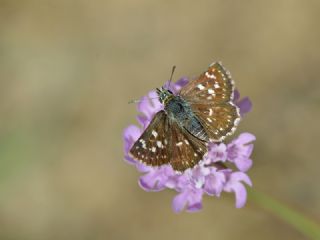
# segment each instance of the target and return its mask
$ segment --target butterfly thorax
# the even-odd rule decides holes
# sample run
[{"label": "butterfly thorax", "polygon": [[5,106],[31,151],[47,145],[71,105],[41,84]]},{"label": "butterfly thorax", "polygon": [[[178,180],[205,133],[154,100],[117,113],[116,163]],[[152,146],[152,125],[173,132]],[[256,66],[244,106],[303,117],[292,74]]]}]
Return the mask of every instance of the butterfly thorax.
[{"label": "butterfly thorax", "polygon": [[164,105],[164,109],[168,116],[171,121],[176,121],[180,127],[184,129],[190,133],[195,137],[203,141],[208,142],[209,138],[204,128],[200,122],[198,118],[192,110],[190,104],[179,95],[175,95],[169,90],[162,88],[161,89],[157,89],[157,93],[159,97],[160,102]]},{"label": "butterfly thorax", "polygon": [[158,87],[156,90],[159,97],[159,101],[165,106],[173,97],[174,99],[174,94],[169,90],[166,89],[162,87],[159,89]]}]

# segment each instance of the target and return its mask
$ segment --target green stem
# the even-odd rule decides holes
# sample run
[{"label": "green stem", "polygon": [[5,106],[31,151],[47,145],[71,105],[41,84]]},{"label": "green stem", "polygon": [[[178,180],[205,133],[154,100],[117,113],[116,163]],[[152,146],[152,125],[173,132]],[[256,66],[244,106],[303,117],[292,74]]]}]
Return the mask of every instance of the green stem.
[{"label": "green stem", "polygon": [[272,213],[284,221],[292,226],[303,234],[311,239],[315,239],[320,240],[320,225],[298,212],[264,194],[248,188],[249,198],[254,202]]}]

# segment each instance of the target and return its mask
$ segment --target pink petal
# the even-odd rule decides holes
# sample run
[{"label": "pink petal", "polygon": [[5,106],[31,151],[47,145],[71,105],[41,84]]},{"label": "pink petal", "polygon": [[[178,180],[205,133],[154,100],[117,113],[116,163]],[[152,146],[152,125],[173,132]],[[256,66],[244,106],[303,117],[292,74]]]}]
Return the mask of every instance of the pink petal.
[{"label": "pink petal", "polygon": [[237,141],[238,145],[239,143],[246,144],[256,140],[256,138],[253,134],[249,133],[245,132],[247,133],[241,133],[235,141]]},{"label": "pink petal", "polygon": [[235,172],[231,174],[229,181],[232,182],[230,181],[234,182],[238,182],[242,181],[247,184],[247,185],[252,186],[252,183],[248,175],[242,172]]},{"label": "pink petal", "polygon": [[236,208],[241,208],[245,205],[247,197],[247,192],[245,188],[242,183],[236,183],[238,184],[234,184],[233,189],[234,194],[235,192],[236,204]]},{"label": "pink petal", "polygon": [[236,158],[234,161],[235,164],[240,171],[245,172],[249,170],[251,168],[252,164],[252,160],[248,158]]},{"label": "pink petal", "polygon": [[241,116],[242,116],[247,113],[251,111],[252,109],[252,103],[248,97],[246,97],[242,99],[235,104],[240,108],[240,112]]},{"label": "pink petal", "polygon": [[184,192],[180,193],[174,197],[172,204],[173,211],[177,213],[181,212],[185,207],[187,204],[187,199],[186,194],[187,193]]}]

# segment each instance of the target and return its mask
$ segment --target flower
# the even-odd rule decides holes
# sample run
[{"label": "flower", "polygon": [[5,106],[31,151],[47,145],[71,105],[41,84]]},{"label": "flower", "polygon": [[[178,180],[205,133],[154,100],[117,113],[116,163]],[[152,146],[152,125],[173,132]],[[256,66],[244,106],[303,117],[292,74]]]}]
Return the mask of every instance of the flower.
[{"label": "flower", "polygon": [[[253,148],[252,142],[255,140],[255,136],[249,133],[242,133],[228,144],[220,143],[212,143],[208,144],[208,150],[203,159],[193,169],[188,169],[182,173],[178,173],[172,169],[171,165],[165,165],[158,167],[147,166],[131,158],[128,153],[131,147],[151,121],[155,113],[164,108],[157,99],[157,95],[155,91],[150,91],[146,96],[142,97],[140,102],[136,107],[141,114],[136,117],[142,129],[132,124],[126,128],[123,135],[124,143],[125,160],[130,164],[135,165],[138,171],[142,173],[139,179],[139,186],[146,191],[160,191],[166,189],[172,189],[179,193],[173,198],[172,207],[174,212],[180,212],[184,210],[188,212],[195,212],[202,209],[202,199],[204,195],[212,197],[220,197],[222,192],[234,192],[236,201],[236,207],[240,208],[245,205],[247,195],[245,185],[252,186],[252,182],[246,173],[252,165],[252,161],[250,158]],[[241,118],[252,109],[251,101],[246,97],[240,100],[240,95],[237,89],[234,93],[234,102],[240,109]],[[182,78],[178,81],[169,85],[168,81],[163,87],[169,88],[175,94],[188,82],[188,78]],[[239,170],[232,170],[233,166]]]},{"label": "flower", "polygon": [[227,159],[227,146],[223,143],[218,144],[214,143],[209,143],[208,153],[205,156],[204,160],[205,160],[207,164],[209,164],[213,162],[225,162]]},{"label": "flower", "polygon": [[229,192],[234,192],[236,197],[236,207],[239,208],[243,207],[245,205],[247,193],[242,181],[248,185],[252,187],[252,183],[250,179],[245,173],[241,172],[230,172],[226,174],[227,176],[227,181],[224,187],[224,191]]},{"label": "flower", "polygon": [[238,138],[234,139],[232,142],[227,145],[227,157],[229,161],[234,163],[239,170],[245,172],[252,166],[252,161],[250,158],[250,156],[253,150],[253,145],[251,142],[255,140],[255,136],[249,133],[241,133]]},{"label": "flower", "polygon": [[252,110],[252,103],[248,97],[243,97],[245,98],[240,99],[240,92],[237,90],[235,90],[234,93],[234,100],[233,100],[236,105],[240,108],[240,114],[242,118],[244,115]]}]

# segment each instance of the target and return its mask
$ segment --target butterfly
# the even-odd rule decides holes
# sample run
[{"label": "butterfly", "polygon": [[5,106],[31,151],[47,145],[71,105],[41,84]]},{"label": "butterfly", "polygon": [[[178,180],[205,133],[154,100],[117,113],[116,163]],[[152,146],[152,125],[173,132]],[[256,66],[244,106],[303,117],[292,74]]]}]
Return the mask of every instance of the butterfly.
[{"label": "butterfly", "polygon": [[163,105],[164,109],[156,113],[151,122],[139,138],[133,145],[129,153],[131,157],[147,165],[154,166],[158,166],[170,164],[174,170],[182,172],[197,165],[207,151],[208,143],[213,142],[220,142],[224,140],[226,136],[231,135],[235,130],[240,120],[239,108],[233,103],[234,83],[229,72],[224,68],[220,62],[214,62],[209,67],[207,71],[203,73],[197,78],[187,83],[176,96],[172,91],[163,87],[156,89],[159,100]]}]

